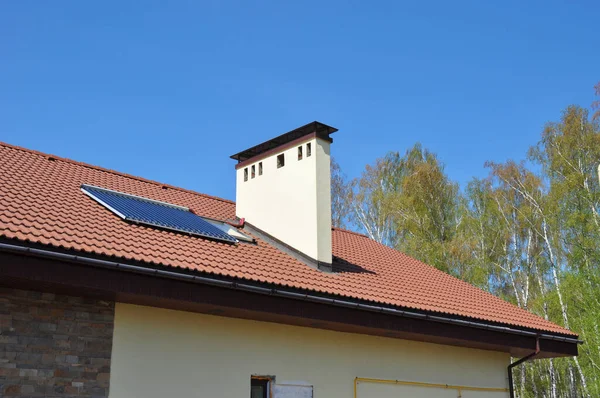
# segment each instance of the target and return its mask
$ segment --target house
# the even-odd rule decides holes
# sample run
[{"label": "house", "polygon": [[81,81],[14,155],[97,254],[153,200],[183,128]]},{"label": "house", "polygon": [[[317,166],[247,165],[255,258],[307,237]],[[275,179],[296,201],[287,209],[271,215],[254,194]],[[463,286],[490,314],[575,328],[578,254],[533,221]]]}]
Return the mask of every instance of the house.
[{"label": "house", "polygon": [[348,398],[397,397],[508,397],[510,384],[511,358],[551,358],[577,355],[578,335],[358,233],[331,227],[330,145],[336,129],[315,121],[232,156],[236,163],[236,202],[6,144],[0,144],[0,389],[5,396],[148,398],[181,397],[313,397]]}]

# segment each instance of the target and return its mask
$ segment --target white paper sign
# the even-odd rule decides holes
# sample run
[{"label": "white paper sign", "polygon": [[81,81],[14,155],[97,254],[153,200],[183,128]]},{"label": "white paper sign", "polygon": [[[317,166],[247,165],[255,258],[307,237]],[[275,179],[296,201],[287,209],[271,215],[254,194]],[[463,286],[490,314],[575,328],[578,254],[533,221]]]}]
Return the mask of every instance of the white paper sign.
[{"label": "white paper sign", "polygon": [[291,384],[275,384],[273,388],[273,398],[313,398],[313,387],[309,385]]}]

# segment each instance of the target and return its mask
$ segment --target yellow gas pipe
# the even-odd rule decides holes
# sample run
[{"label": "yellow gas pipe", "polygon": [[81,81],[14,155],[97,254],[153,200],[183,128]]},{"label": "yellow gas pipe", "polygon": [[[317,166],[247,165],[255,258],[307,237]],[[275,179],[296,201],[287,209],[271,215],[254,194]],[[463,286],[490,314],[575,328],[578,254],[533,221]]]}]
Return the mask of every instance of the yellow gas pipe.
[{"label": "yellow gas pipe", "polygon": [[470,386],[454,385],[407,381],[364,378],[356,377],[354,380],[354,398],[357,398],[357,387],[359,382],[368,383],[391,384],[431,388],[450,389],[458,390],[458,398],[462,398],[462,391],[474,391],[497,392],[506,392],[510,391],[506,388],[475,387]]}]

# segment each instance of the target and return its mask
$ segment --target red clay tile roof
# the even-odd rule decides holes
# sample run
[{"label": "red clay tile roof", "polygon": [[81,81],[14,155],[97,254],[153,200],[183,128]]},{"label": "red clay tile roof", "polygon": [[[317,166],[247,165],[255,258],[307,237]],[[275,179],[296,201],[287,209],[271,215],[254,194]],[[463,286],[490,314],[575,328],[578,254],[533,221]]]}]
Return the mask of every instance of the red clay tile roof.
[{"label": "red clay tile roof", "polygon": [[146,262],[310,290],[407,308],[460,316],[562,334],[575,335],[569,331],[393,249],[380,244],[360,234],[333,228],[333,256],[370,272],[349,272],[325,273],[309,267],[261,240],[256,245],[246,244],[233,245],[125,222],[81,192],[81,184],[90,184],[188,207],[199,215],[219,219],[229,219],[235,217],[235,203],[230,201],[170,186],[105,169],[5,144],[0,143],[0,237],[11,238],[90,253]]}]

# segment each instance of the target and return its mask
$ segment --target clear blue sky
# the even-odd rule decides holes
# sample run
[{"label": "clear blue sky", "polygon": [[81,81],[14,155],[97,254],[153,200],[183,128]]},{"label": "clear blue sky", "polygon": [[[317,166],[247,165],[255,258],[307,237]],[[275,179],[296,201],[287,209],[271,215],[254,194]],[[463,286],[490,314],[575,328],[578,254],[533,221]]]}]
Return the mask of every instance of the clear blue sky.
[{"label": "clear blue sky", "polygon": [[463,184],[473,176],[485,176],[484,161],[523,157],[528,146],[536,142],[544,122],[557,119],[565,106],[574,102],[588,107],[594,98],[593,85],[600,80],[600,1],[589,1],[313,1],[4,1],[0,6],[0,140],[227,198],[234,199],[234,162],[228,156],[315,119],[339,128],[332,150],[347,175],[354,177],[369,163],[391,150],[403,151],[418,141],[439,154],[451,178]]}]

